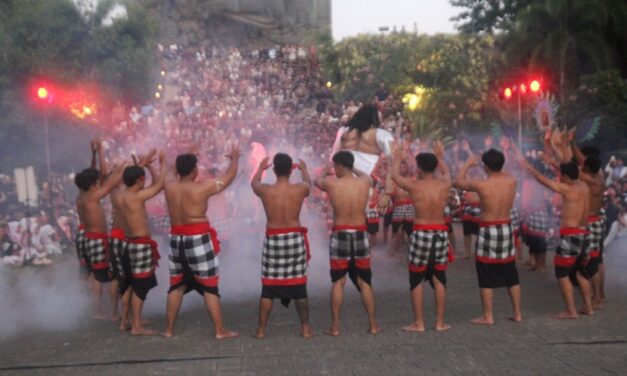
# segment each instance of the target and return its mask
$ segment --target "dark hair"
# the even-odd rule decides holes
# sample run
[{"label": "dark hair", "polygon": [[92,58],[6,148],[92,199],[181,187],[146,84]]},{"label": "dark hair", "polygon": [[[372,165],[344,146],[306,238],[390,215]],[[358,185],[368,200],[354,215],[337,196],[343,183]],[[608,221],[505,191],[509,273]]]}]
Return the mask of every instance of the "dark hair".
[{"label": "dark hair", "polygon": [[379,120],[378,109],[372,104],[364,104],[350,119],[347,124],[350,130],[355,129],[359,131],[359,132],[363,132],[371,128],[378,128],[380,123]]},{"label": "dark hair", "polygon": [[585,146],[580,149],[581,152],[584,156],[589,157],[593,156],[598,158],[599,156],[600,158],[600,150],[598,147],[594,146]]},{"label": "dark hair", "polygon": [[570,162],[560,164],[560,171],[561,175],[564,175],[568,177],[572,180],[574,180],[578,179],[579,175],[579,169],[575,161],[568,161]]},{"label": "dark hair", "polygon": [[87,191],[100,179],[100,175],[99,171],[93,168],[87,168],[79,173],[80,177],[77,179],[75,176],[75,181],[79,188],[83,191]]},{"label": "dark hair", "polygon": [[490,171],[496,172],[500,172],[505,162],[505,158],[503,153],[501,151],[491,148],[483,153],[481,159],[484,165],[487,166]]},{"label": "dark hair", "polygon": [[293,163],[292,159],[288,154],[284,153],[277,153],[273,159],[273,167],[274,171],[277,176],[289,176],[292,170]]},{"label": "dark hair", "polygon": [[353,154],[349,151],[343,150],[344,151],[340,151],[333,155],[332,159],[335,164],[345,167],[352,170],[353,168],[354,162],[354,158]]},{"label": "dark hair", "polygon": [[135,185],[140,178],[145,176],[145,172],[143,168],[134,164],[133,166],[129,166],[125,168],[123,174],[123,178],[124,184],[128,187]]},{"label": "dark hair", "polygon": [[177,156],[176,161],[176,170],[178,175],[182,177],[188,176],[193,170],[197,164],[197,157],[193,154],[182,154]]},{"label": "dark hair", "polygon": [[589,171],[594,174],[598,173],[601,167],[602,162],[601,161],[597,156],[588,156],[584,161],[584,165],[588,171]]},{"label": "dark hair", "polygon": [[83,178],[82,172],[79,172],[75,174],[74,178],[74,182],[76,186],[80,189],[82,182],[82,176]]},{"label": "dark hair", "polygon": [[438,158],[432,153],[428,153],[424,152],[418,154],[415,158],[417,165],[422,171],[430,173],[435,171],[438,164]]}]

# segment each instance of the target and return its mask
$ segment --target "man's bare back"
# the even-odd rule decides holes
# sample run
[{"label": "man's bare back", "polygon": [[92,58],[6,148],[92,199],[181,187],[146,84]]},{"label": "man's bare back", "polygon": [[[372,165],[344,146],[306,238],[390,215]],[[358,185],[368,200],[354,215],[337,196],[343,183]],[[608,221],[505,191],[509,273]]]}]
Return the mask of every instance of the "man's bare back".
[{"label": "man's bare back", "polygon": [[365,209],[368,202],[368,195],[371,184],[369,178],[365,176],[356,177],[351,175],[347,175],[333,180],[327,180],[327,192],[329,195],[334,212],[334,225],[359,226],[366,224],[366,213]]}]

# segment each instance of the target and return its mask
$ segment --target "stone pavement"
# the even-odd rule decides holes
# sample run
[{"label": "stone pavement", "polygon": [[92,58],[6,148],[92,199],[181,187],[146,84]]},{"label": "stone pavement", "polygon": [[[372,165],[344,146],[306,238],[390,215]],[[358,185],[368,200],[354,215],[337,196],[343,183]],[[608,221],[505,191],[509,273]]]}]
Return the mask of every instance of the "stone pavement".
[{"label": "stone pavement", "polygon": [[[250,337],[256,327],[258,285],[247,297],[235,299],[228,296],[228,289],[223,290],[223,309],[226,325],[240,331],[242,337],[220,342],[211,338],[212,326],[196,295],[186,296],[186,300],[197,302],[183,310],[179,320],[176,337],[170,340],[159,337],[134,338],[127,334],[120,334],[111,323],[82,321],[71,331],[30,330],[0,341],[0,374],[64,375],[69,374],[94,375],[139,374],[144,375],[329,375],[342,374],[365,375],[627,375],[627,276],[627,244],[616,244],[607,255],[608,280],[606,305],[596,316],[570,321],[553,320],[550,316],[563,308],[555,280],[550,270],[543,274],[519,268],[523,293],[524,323],[516,324],[506,319],[511,311],[505,289],[495,293],[496,324],[491,327],[474,326],[467,322],[481,313],[473,261],[460,260],[451,265],[449,272],[447,321],[454,326],[449,332],[437,333],[432,328],[434,321],[433,295],[430,288],[425,289],[425,308],[428,331],[424,333],[404,333],[400,328],[412,320],[406,265],[401,258],[391,260],[381,251],[374,251],[373,280],[377,302],[377,313],[383,332],[375,337],[366,333],[366,319],[355,289],[347,282],[341,337],[332,338],[320,334],[330,323],[327,270],[317,270],[312,291],[310,302],[312,323],[319,336],[306,340],[298,336],[298,321],[294,308],[285,309],[276,302],[265,341]],[[227,278],[229,258],[222,260],[224,275],[222,285],[237,284],[236,276]],[[148,317],[155,320],[153,327],[162,330],[164,322],[163,308]]]}]

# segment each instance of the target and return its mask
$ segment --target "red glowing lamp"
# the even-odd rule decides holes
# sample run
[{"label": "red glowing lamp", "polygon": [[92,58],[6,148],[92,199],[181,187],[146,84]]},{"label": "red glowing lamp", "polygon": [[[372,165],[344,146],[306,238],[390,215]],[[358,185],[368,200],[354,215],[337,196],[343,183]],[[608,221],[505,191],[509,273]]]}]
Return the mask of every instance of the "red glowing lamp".
[{"label": "red glowing lamp", "polygon": [[539,81],[538,80],[534,80],[529,84],[529,88],[530,88],[532,92],[536,93],[539,91],[540,91],[541,86]]},{"label": "red glowing lamp", "polygon": [[47,88],[45,87],[39,87],[37,90],[37,97],[42,100],[48,99],[49,95],[49,92]]},{"label": "red glowing lamp", "polygon": [[505,88],[503,93],[505,98],[508,99],[510,99],[512,96],[512,89],[508,87],[506,88]]}]

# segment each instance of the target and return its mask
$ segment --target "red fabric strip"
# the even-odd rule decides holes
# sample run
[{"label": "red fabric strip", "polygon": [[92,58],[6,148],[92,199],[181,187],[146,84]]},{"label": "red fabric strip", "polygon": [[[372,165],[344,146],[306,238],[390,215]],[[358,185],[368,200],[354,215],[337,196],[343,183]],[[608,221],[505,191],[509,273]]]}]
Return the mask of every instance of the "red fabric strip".
[{"label": "red fabric strip", "polygon": [[448,231],[448,227],[444,224],[414,224],[413,226],[413,230],[416,231],[421,231],[419,230],[428,231]]},{"label": "red fabric strip", "polygon": [[427,266],[417,266],[410,263],[408,264],[408,268],[410,272],[419,273],[423,272],[427,270]]},{"label": "red fabric strip", "polygon": [[581,228],[575,228],[569,227],[571,228],[560,228],[560,235],[585,235],[589,233],[590,232],[586,230]]},{"label": "red fabric strip", "polygon": [[413,205],[413,200],[411,199],[405,199],[394,202],[394,207],[396,207],[406,205]]},{"label": "red fabric strip", "polygon": [[371,262],[370,257],[366,257],[368,258],[363,258],[355,259],[355,264],[357,268],[364,269],[369,269],[371,265]]},{"label": "red fabric strip", "polygon": [[280,279],[262,278],[262,285],[271,286],[288,286],[305,284],[307,282],[307,278],[308,277],[304,276],[302,277],[294,278]]},{"label": "red fabric strip", "polygon": [[193,223],[181,225],[175,225],[171,226],[170,234],[175,235],[187,236],[196,235],[202,235],[210,232],[211,227],[209,222],[202,222],[200,223]]},{"label": "red fabric strip", "polygon": [[601,254],[599,250],[598,249],[590,251],[589,256],[592,258],[596,258],[600,257]]},{"label": "red fabric strip", "polygon": [[600,216],[588,216],[587,220],[589,224],[590,223],[598,222],[602,220],[602,217]]},{"label": "red fabric strip", "polygon": [[559,255],[555,255],[554,258],[554,265],[562,267],[570,267],[574,265],[576,263],[577,257],[564,257]]},{"label": "red fabric strip", "polygon": [[128,243],[137,244],[143,244],[150,245],[152,254],[152,262],[153,266],[158,267],[158,262],[160,258],[160,254],[158,252],[158,244],[151,238],[147,236],[142,237],[128,238],[127,241]]},{"label": "red fabric strip", "polygon": [[528,224],[523,224],[523,232],[529,235],[540,237],[546,237],[546,233],[544,232],[543,232],[532,230],[526,225]]},{"label": "red fabric strip", "polygon": [[478,217],[466,214],[463,214],[461,219],[463,220],[461,221],[467,221],[471,222],[480,223],[481,221],[480,217]]},{"label": "red fabric strip", "polygon": [[126,239],[125,238],[125,235],[122,229],[112,229],[110,234],[111,238],[122,240]]},{"label": "red fabric strip", "polygon": [[331,259],[330,262],[330,268],[334,270],[340,270],[347,269],[349,264],[349,261],[344,259]]},{"label": "red fabric strip", "polygon": [[207,287],[217,287],[218,285],[219,280],[219,276],[207,277],[202,277],[194,276],[194,279],[200,284]]}]

